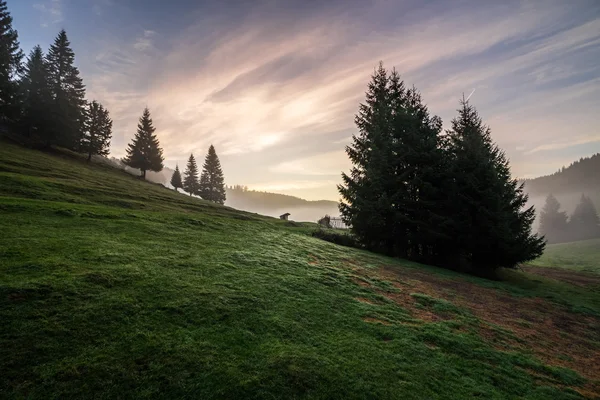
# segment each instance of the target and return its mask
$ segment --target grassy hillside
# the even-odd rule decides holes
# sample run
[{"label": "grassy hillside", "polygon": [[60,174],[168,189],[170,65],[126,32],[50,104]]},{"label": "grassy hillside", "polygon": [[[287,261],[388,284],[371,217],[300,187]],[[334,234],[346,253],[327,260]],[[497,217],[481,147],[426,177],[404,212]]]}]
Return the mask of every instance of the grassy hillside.
[{"label": "grassy hillside", "polygon": [[88,165],[64,156],[48,155],[0,142],[0,398],[198,398],[249,399],[298,398],[391,399],[400,398],[573,399],[600,395],[600,278],[586,275],[552,276],[553,268],[505,273],[503,282],[488,281],[338,246],[310,237],[310,226],[285,222],[209,204],[98,165]]},{"label": "grassy hillside", "polygon": [[565,243],[555,244],[547,246],[544,254],[540,259],[533,261],[533,265],[557,267],[564,268],[575,271],[579,271],[600,274],[600,239],[587,240],[569,243]]}]

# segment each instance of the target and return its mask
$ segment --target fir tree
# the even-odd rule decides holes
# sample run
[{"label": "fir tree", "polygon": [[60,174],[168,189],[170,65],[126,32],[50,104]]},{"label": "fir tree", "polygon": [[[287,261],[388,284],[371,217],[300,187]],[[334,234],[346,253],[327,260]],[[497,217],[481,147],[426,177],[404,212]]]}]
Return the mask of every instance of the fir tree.
[{"label": "fir tree", "polygon": [[15,122],[19,117],[19,105],[17,77],[22,72],[22,60],[24,56],[19,46],[17,31],[12,28],[12,17],[8,11],[6,1],[0,0],[0,119],[7,122]]},{"label": "fir tree", "polygon": [[224,178],[220,162],[213,145],[210,145],[203,167],[200,180],[200,196],[204,199],[220,204],[224,204],[226,199],[226,192],[224,182]]},{"label": "fir tree", "polygon": [[568,218],[566,212],[560,210],[561,205],[556,198],[551,194],[549,194],[546,199],[545,204],[540,214],[540,224],[539,231],[540,235],[544,236],[548,244],[549,243],[558,243],[567,240],[568,234],[568,225],[567,220]]},{"label": "fir tree", "polygon": [[198,178],[198,169],[197,164],[192,153],[188,160],[185,172],[184,173],[183,189],[191,195],[198,195],[200,191],[199,179]]},{"label": "fir tree", "polygon": [[127,155],[123,161],[127,165],[131,167],[140,169],[142,173],[141,177],[145,179],[147,169],[157,172],[163,170],[163,151],[160,146],[157,136],[154,134],[155,130],[150,114],[149,109],[145,108],[142,116],[139,121],[136,135],[128,146]]},{"label": "fir tree", "polygon": [[171,185],[175,188],[176,191],[178,191],[178,188],[182,188],[183,187],[182,178],[177,164],[176,168],[172,176],[170,181]]},{"label": "fir tree", "polygon": [[452,128],[448,133],[448,155],[453,178],[452,186],[448,193],[449,214],[453,219],[448,229],[453,233],[449,248],[454,249],[452,260],[461,267],[469,269],[474,272],[483,272],[501,267],[515,267],[518,263],[531,260],[540,256],[544,248],[543,239],[531,233],[531,229],[535,216],[535,210],[531,207],[523,210],[528,197],[523,193],[523,185],[518,185],[516,180],[511,179],[509,165],[504,153],[492,142],[490,129],[484,125],[475,108],[463,99],[458,117],[452,120]]},{"label": "fir tree", "polygon": [[74,53],[71,47],[65,31],[61,30],[51,46],[47,56],[50,89],[53,97],[53,112],[55,116],[54,123],[58,138],[58,144],[73,150],[78,150],[83,132],[86,112],[85,87],[80,77],[78,68],[74,66]]},{"label": "fir tree", "polygon": [[109,154],[109,148],[112,135],[112,121],[107,110],[101,104],[94,100],[89,105],[80,149],[88,155],[87,161],[91,160],[92,155],[96,155],[105,156]]},{"label": "fir tree", "polygon": [[35,141],[40,141],[44,146],[49,146],[55,142],[55,130],[51,129],[52,117],[50,110],[52,102],[51,94],[48,83],[48,70],[41,47],[37,45],[31,52],[26,62],[23,76],[20,82],[20,89],[23,102],[23,117],[21,122],[22,128],[26,136]]},{"label": "fir tree", "polygon": [[344,223],[351,227],[353,233],[361,243],[371,250],[386,252],[393,255],[396,239],[390,234],[393,230],[393,172],[391,167],[392,161],[392,140],[389,122],[391,118],[387,73],[381,62],[368,86],[365,103],[359,105],[359,111],[355,118],[358,134],[352,136],[352,144],[346,147],[346,151],[353,165],[349,174],[342,173],[343,184],[337,187],[341,195],[340,212]]},{"label": "fir tree", "polygon": [[571,216],[569,223],[570,239],[574,241],[583,240],[600,237],[600,220],[595,207],[590,198],[582,194],[580,201]]}]

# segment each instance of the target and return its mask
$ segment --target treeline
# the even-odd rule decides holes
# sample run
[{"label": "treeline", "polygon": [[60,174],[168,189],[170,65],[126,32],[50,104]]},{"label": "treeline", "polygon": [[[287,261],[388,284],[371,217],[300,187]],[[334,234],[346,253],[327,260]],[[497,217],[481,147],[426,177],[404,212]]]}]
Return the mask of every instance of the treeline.
[{"label": "treeline", "polygon": [[561,211],[561,206],[558,200],[551,194],[547,196],[545,204],[540,214],[540,224],[539,231],[546,239],[548,243],[554,243],[569,242],[596,238],[600,237],[600,220],[595,207],[591,199],[584,194],[582,194],[580,201],[569,218],[566,212]]},{"label": "treeline", "polygon": [[198,178],[198,167],[193,154],[189,157],[183,179],[177,165],[171,179],[171,184],[177,191],[180,187],[190,195],[198,195],[203,199],[215,202],[220,204],[224,204],[226,199],[226,191],[222,169],[217,155],[214,146],[211,145],[205,158],[202,171]]},{"label": "treeline", "polygon": [[354,121],[359,131],[346,151],[353,164],[350,174],[342,174],[343,184],[338,187],[343,199],[340,208],[343,219],[363,246],[375,251],[445,267],[483,273],[502,267],[512,267],[540,256],[545,246],[544,238],[531,232],[536,210],[526,207],[527,197],[521,184],[511,177],[509,163],[503,151],[492,141],[490,128],[484,125],[475,108],[466,100],[461,100],[457,115],[452,121],[450,130],[443,132],[441,118],[431,114],[417,89],[407,88],[395,69],[390,73],[380,64],[368,86],[365,102],[361,105]]},{"label": "treeline", "polygon": [[[17,31],[12,28],[12,19],[5,0],[0,0],[0,126],[16,133],[21,141],[35,147],[49,148],[57,146],[84,154],[89,162],[94,155],[105,156],[109,155],[113,124],[108,110],[96,100],[86,101],[86,89],[75,62],[75,55],[65,30],[59,32],[46,54],[39,45],[35,46],[26,59],[20,48]],[[128,146],[126,157],[122,160],[126,165],[140,170],[143,179],[148,171],[160,172],[163,168],[164,157],[149,110],[145,108],[140,118],[135,136]],[[193,191],[204,199],[223,204],[225,197],[222,171],[214,148],[211,144],[205,167],[207,173],[202,175],[200,185],[203,189]]]},{"label": "treeline", "polygon": [[565,166],[553,174],[546,176],[525,180],[526,188],[531,195],[545,195],[548,193],[560,194],[558,193],[570,193],[574,192],[579,193],[591,190],[597,190],[600,186],[600,174],[597,173],[600,171],[600,152],[590,157],[586,157],[574,162],[565,168]]}]

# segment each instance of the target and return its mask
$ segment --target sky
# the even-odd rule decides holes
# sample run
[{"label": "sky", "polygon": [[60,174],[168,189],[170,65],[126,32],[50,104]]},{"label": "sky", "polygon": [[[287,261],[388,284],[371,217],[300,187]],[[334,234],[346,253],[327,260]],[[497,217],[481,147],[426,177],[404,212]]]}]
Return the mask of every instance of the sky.
[{"label": "sky", "polygon": [[509,0],[501,2],[473,0],[205,0],[7,0],[22,47],[27,53],[38,43],[46,51],[61,28],[67,31],[90,99],[98,100],[108,109],[114,122],[111,155],[122,158],[145,106],[150,109],[168,167],[184,166],[191,152],[201,164],[211,143],[215,146],[224,170],[226,185],[242,184],[254,189],[290,194],[309,199],[339,200],[336,185],[350,165],[344,149],[357,131],[353,120],[375,67],[381,60],[386,68],[396,68],[407,85],[418,87],[431,113],[441,116],[447,129],[463,94],[469,95],[498,143],[510,158],[513,175],[523,178],[549,174],[579,158],[600,152],[600,0]]}]

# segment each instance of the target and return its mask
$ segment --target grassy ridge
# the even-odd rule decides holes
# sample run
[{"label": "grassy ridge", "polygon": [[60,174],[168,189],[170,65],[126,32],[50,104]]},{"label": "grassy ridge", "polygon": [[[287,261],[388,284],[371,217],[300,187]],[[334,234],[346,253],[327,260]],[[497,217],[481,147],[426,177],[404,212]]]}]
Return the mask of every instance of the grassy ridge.
[{"label": "grassy ridge", "polygon": [[[526,345],[516,333],[488,320],[460,294],[463,286],[479,296],[501,296],[529,307],[541,297],[566,313],[578,312],[581,331],[564,333],[568,339],[578,338],[593,353],[600,350],[600,340],[595,333],[600,296],[595,289],[511,271],[506,282],[492,282],[340,247],[309,236],[310,226],[280,221],[209,204],[139,180],[123,173],[60,156],[52,156],[0,143],[0,398],[365,398],[483,398],[572,399],[596,393],[598,376],[571,368],[568,360],[549,361]],[[510,317],[522,325],[537,323],[535,316],[549,307],[532,310],[532,317]]]}]

